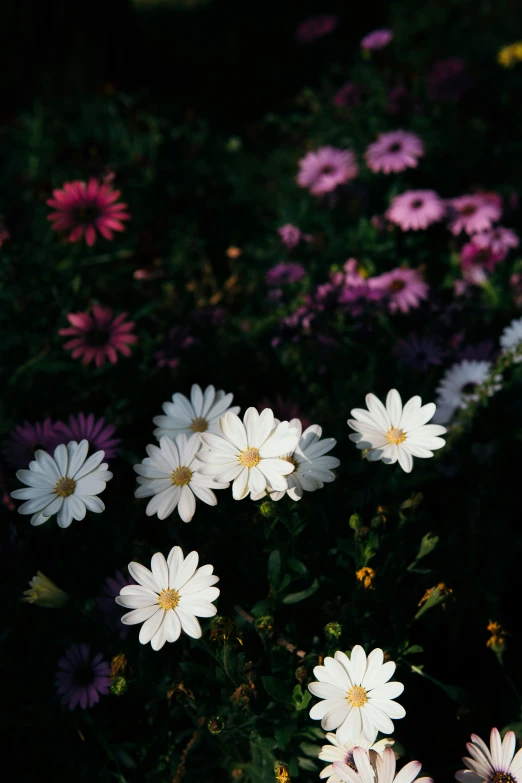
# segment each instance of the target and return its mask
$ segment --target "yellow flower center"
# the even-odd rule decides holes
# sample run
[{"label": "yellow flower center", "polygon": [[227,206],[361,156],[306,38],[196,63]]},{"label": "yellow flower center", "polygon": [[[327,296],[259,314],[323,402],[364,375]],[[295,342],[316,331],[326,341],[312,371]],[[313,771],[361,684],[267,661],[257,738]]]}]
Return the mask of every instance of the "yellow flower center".
[{"label": "yellow flower center", "polygon": [[397,428],[393,427],[388,430],[386,434],[387,439],[389,443],[398,445],[406,440],[406,434],[401,430]]},{"label": "yellow flower center", "polygon": [[177,486],[182,486],[186,485],[190,482],[192,475],[192,471],[188,467],[179,467],[172,471],[171,479],[173,484]]},{"label": "yellow flower center", "polygon": [[516,783],[516,779],[510,774],[506,772],[500,771],[496,771],[490,779],[489,783]]},{"label": "yellow flower center", "polygon": [[67,477],[65,477],[58,480],[55,486],[54,491],[58,496],[63,497],[67,497],[73,494],[75,489],[76,484],[74,480]]},{"label": "yellow flower center", "polygon": [[353,686],[348,692],[346,697],[349,702],[354,707],[361,708],[368,701],[366,689],[361,686]]},{"label": "yellow flower center", "polygon": [[192,420],[190,427],[190,430],[195,433],[198,432],[203,432],[207,431],[209,425],[207,420],[201,417],[197,417]]},{"label": "yellow flower center", "polygon": [[297,468],[297,462],[294,457],[290,456],[285,456],[280,459],[282,459],[289,462],[290,463],[295,467],[293,468]]},{"label": "yellow flower center", "polygon": [[179,604],[180,597],[177,591],[172,589],[166,589],[161,592],[158,597],[158,603],[160,607],[166,611],[173,609]]},{"label": "yellow flower center", "polygon": [[239,453],[239,460],[241,464],[248,468],[252,468],[256,466],[261,461],[261,456],[258,449],[253,447],[249,447]]}]

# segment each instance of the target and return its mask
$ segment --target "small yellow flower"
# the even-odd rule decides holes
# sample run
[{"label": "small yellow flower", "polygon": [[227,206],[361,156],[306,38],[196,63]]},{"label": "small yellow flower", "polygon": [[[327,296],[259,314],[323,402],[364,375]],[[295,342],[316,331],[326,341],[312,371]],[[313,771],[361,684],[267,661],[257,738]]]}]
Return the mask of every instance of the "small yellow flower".
[{"label": "small yellow flower", "polygon": [[517,63],[522,61],[522,41],[517,41],[500,49],[497,56],[497,60],[499,64],[506,68],[511,68]]},{"label": "small yellow flower", "polygon": [[[435,587],[429,588],[418,604],[419,607],[423,605],[432,595],[436,590],[439,596],[444,595],[452,596],[453,590],[445,585],[445,583],[440,583]],[[445,602],[442,602],[442,608],[445,610],[446,606]]]},{"label": "small yellow flower", "polygon": [[499,623],[490,620],[490,621],[487,627],[488,632],[491,634],[490,638],[487,640],[486,645],[491,648],[502,648],[505,643],[505,639],[506,633],[502,628],[502,627]]},{"label": "small yellow flower", "polygon": [[360,581],[365,589],[374,589],[373,584],[376,574],[374,570],[370,567],[364,567],[356,572],[356,577],[358,581]]},{"label": "small yellow flower", "polygon": [[22,600],[46,608],[62,608],[68,599],[67,594],[59,588],[45,576],[42,572],[38,571],[36,576],[30,580],[30,589],[26,590],[23,595]]},{"label": "small yellow flower", "polygon": [[282,763],[277,763],[274,769],[274,773],[277,783],[290,783],[291,779],[288,769],[286,765]]},{"label": "small yellow flower", "polygon": [[230,246],[227,250],[226,253],[227,257],[231,259],[235,259],[239,257],[242,253],[242,250],[238,247],[234,246]]}]

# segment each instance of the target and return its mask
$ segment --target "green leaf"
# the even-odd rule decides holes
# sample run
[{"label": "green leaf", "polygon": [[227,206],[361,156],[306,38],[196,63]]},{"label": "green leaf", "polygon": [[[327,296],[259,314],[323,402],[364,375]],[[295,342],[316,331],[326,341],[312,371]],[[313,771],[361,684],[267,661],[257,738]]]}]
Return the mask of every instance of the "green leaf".
[{"label": "green leaf", "polygon": [[307,573],[307,569],[304,563],[297,559],[293,557],[289,557],[287,561],[289,567],[297,573],[305,577]]},{"label": "green leaf", "polygon": [[274,733],[278,748],[283,750],[291,740],[296,732],[296,728],[295,724],[286,724],[288,725],[281,726],[275,729]]},{"label": "green leaf", "polygon": [[264,687],[268,694],[274,699],[289,704],[293,703],[289,693],[287,684],[277,678],[269,676],[264,676],[261,678]]},{"label": "green leaf", "polygon": [[319,587],[319,581],[316,577],[310,587],[302,591],[294,593],[289,594],[283,598],[283,603],[287,605],[297,603],[302,601],[309,597],[315,593]]},{"label": "green leaf", "polygon": [[430,675],[426,674],[423,670],[423,666],[417,666],[411,665],[411,671],[420,675],[444,690],[449,697],[460,705],[464,705],[467,700],[466,694],[464,690],[456,686],[446,685]]},{"label": "green leaf", "polygon": [[298,760],[299,767],[307,771],[313,772],[317,772],[318,770],[317,766],[309,759],[304,757],[298,757],[297,762]]},{"label": "green leaf", "polygon": [[438,543],[439,537],[431,533],[428,533],[422,538],[419,550],[417,555],[415,559],[408,567],[407,571],[413,571],[417,570],[415,567],[419,560],[427,555],[434,550]]},{"label": "green leaf", "polygon": [[303,742],[299,746],[305,755],[311,758],[316,759],[318,758],[318,755],[321,750],[321,747],[311,743]]},{"label": "green leaf", "polygon": [[308,690],[303,691],[300,685],[298,683],[294,688],[292,695],[293,702],[295,707],[298,711],[305,709],[310,701],[312,697]]},{"label": "green leaf", "polygon": [[268,579],[269,583],[273,589],[277,590],[279,584],[279,580],[281,571],[281,555],[279,550],[275,550],[270,553],[268,560]]}]

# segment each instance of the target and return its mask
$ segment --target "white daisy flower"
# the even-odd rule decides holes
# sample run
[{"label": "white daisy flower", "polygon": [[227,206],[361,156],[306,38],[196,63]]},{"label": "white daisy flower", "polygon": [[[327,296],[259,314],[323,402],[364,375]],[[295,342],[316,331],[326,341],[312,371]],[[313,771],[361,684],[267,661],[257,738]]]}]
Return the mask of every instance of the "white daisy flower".
[{"label": "white daisy flower", "polygon": [[155,416],[153,422],[157,428],[152,432],[159,441],[164,435],[174,440],[178,434],[184,433],[188,436],[196,432],[204,432],[219,433],[218,420],[228,411],[237,414],[241,409],[237,406],[230,407],[233,399],[233,394],[218,390],[212,385],[208,386],[204,392],[198,384],[194,384],[191,388],[191,400],[179,393],[172,394],[172,402],[165,402],[162,406],[165,415]]},{"label": "white daisy flower", "polygon": [[468,752],[472,758],[464,757],[463,760],[468,769],[456,772],[455,777],[461,783],[519,783],[522,779],[522,749],[515,754],[516,746],[515,733],[508,730],[502,743],[498,729],[492,728],[490,738],[490,749],[481,738],[474,734],[471,735],[471,742],[466,745]]},{"label": "white daisy flower", "polygon": [[243,423],[235,413],[229,412],[219,420],[221,436],[209,433],[201,433],[201,439],[208,450],[202,449],[197,455],[197,459],[204,463],[201,469],[202,474],[213,476],[219,481],[233,481],[233,497],[238,501],[250,493],[257,495],[266,491],[267,485],[277,492],[285,492],[288,487],[286,476],[294,470],[294,465],[283,456],[294,451],[298,441],[298,430],[285,421],[275,425],[273,411],[268,408],[259,413],[255,408],[251,407],[245,412]]},{"label": "white daisy flower", "polygon": [[[278,501],[286,494],[295,501],[300,500],[303,496],[304,491],[314,491],[324,487],[324,482],[329,483],[335,481],[335,476],[331,470],[339,466],[340,462],[336,457],[323,456],[336,445],[336,439],[330,438],[321,440],[322,428],[315,424],[309,426],[303,433],[301,421],[295,418],[289,422],[291,428],[297,428],[299,441],[295,449],[281,457],[294,465],[295,469],[287,478],[288,487],[286,491],[275,491],[270,487],[265,491],[251,495],[253,500],[257,500],[269,493],[272,500]],[[273,423],[280,424],[276,418]]]},{"label": "white daisy flower", "polygon": [[102,463],[105,451],[98,451],[87,458],[89,444],[87,440],[82,440],[79,444],[75,441],[57,446],[54,452],[54,458],[42,450],[37,450],[28,470],[19,470],[16,474],[17,478],[29,487],[17,490],[11,493],[14,498],[26,500],[17,510],[22,514],[33,514],[30,521],[33,526],[44,524],[52,515],[57,514],[57,524],[63,528],[69,527],[73,519],[80,520],[84,518],[87,510],[96,513],[102,512],[106,506],[97,496],[106,488],[106,482],[112,478],[113,474],[107,470],[107,463]]},{"label": "white daisy flower", "polygon": [[371,750],[381,755],[385,748],[394,744],[394,740],[387,738],[382,739],[374,744],[370,743],[362,734],[356,743],[350,742],[340,743],[336,733],[327,732],[326,738],[332,745],[324,745],[318,755],[318,758],[331,763],[320,772],[319,778],[328,778],[327,783],[341,783],[341,779],[335,772],[333,766],[333,762],[341,762],[356,771],[353,752],[355,747],[360,747],[367,751]]},{"label": "white daisy flower", "polygon": [[437,388],[437,411],[434,420],[440,423],[447,423],[458,409],[464,409],[472,402],[477,400],[476,388],[482,385],[488,376],[491,366],[490,361],[463,360],[448,369]]},{"label": "white daisy flower", "polygon": [[218,501],[212,489],[226,489],[229,483],[218,482],[198,471],[201,464],[195,457],[201,446],[200,433],[194,433],[189,439],[184,433],[177,435],[175,442],[165,435],[160,440],[160,447],[150,444],[146,449],[148,456],[142,463],[134,466],[134,470],[139,474],[137,481],[140,485],[135,492],[135,497],[140,498],[153,496],[146,507],[146,513],[149,517],[157,513],[158,519],[166,519],[177,507],[179,515],[184,522],[190,522],[195,512],[196,506],[195,496],[208,505],[215,506]]},{"label": "white daisy flower", "polygon": [[435,403],[429,403],[423,406],[420,396],[413,396],[403,407],[400,395],[394,388],[388,393],[385,407],[375,395],[370,393],[365,397],[368,410],[356,408],[350,412],[354,418],[348,420],[348,425],[357,432],[348,437],[356,443],[358,449],[369,450],[365,457],[371,461],[381,460],[388,465],[398,461],[404,472],[411,472],[413,465],[413,457],[428,458],[433,456],[433,450],[441,448],[446,444],[440,436],[446,432],[446,428],[436,424],[426,424],[434,415],[436,408]]},{"label": "white daisy flower", "polygon": [[522,318],[512,321],[504,330],[500,339],[501,348],[503,353],[513,353],[515,362],[518,363],[522,361]]},{"label": "white daisy flower", "polygon": [[417,778],[422,766],[418,760],[407,763],[396,776],[396,759],[392,748],[385,748],[382,755],[376,754],[369,755],[365,749],[358,747],[354,749],[354,759],[357,772],[347,765],[337,761],[333,765],[334,769],[340,780],[346,783],[411,783],[416,779],[416,783],[433,783],[432,779],[428,777]]},{"label": "white daisy flower", "polygon": [[134,610],[122,616],[121,621],[127,625],[142,623],[138,640],[143,644],[150,642],[153,649],[160,650],[166,642],[173,642],[178,639],[182,630],[189,636],[196,639],[201,637],[202,631],[197,617],[213,617],[217,611],[213,603],[221,592],[213,585],[220,580],[213,573],[213,565],[207,565],[197,568],[199,557],[197,551],[191,551],[185,559],[180,547],[176,546],[170,550],[167,561],[161,552],[153,555],[151,562],[151,571],[137,562],[131,562],[128,567],[129,573],[139,584],[124,586],[115,600],[120,605]]},{"label": "white daisy flower", "polygon": [[378,648],[372,651],[367,659],[364,649],[358,644],[352,650],[350,659],[343,651],[336,651],[334,658],[326,657],[323,665],[314,667],[314,674],[318,681],[308,685],[310,693],[324,700],[311,707],[310,715],[311,719],[321,719],[322,728],[326,731],[337,729],[337,738],[341,744],[348,741],[357,742],[362,734],[370,744],[375,741],[378,731],[385,733],[392,733],[394,729],[392,719],[404,718],[405,709],[393,700],[403,692],[404,686],[399,682],[388,682],[395,672],[396,664],[391,661],[384,663],[383,651]]}]

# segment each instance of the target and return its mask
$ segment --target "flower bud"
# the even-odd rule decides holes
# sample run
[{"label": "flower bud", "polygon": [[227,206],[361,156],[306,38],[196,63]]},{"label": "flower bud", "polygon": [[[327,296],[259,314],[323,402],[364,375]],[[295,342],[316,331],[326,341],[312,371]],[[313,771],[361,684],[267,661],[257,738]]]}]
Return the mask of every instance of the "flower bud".
[{"label": "flower bud", "polygon": [[211,734],[216,735],[221,733],[225,726],[225,723],[221,716],[217,715],[210,718],[207,722],[207,727]]},{"label": "flower bud", "polygon": [[30,589],[26,590],[23,595],[22,600],[46,608],[60,608],[64,606],[68,599],[68,595],[47,578],[42,572],[38,571],[36,576],[30,582]]},{"label": "flower bud", "polygon": [[127,688],[127,683],[126,679],[122,676],[117,676],[112,679],[110,687],[110,691],[113,695],[120,696],[126,692]]},{"label": "flower bud", "polygon": [[339,623],[334,621],[327,624],[324,629],[325,634],[327,639],[331,641],[338,640],[342,634],[342,625]]}]

